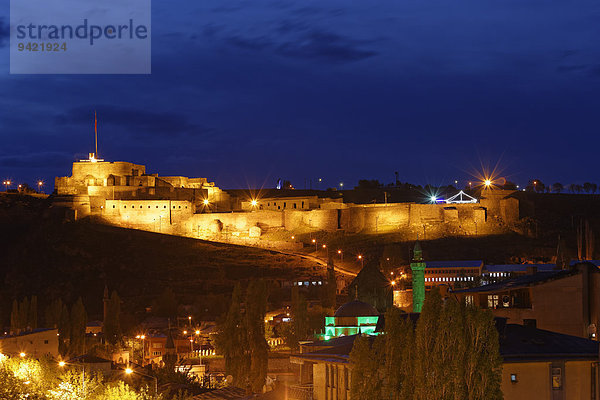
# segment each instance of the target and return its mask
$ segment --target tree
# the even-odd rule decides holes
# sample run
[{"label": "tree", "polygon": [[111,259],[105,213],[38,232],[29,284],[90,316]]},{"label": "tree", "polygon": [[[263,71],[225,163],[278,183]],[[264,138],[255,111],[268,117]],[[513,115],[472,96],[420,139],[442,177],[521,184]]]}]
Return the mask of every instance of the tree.
[{"label": "tree", "polygon": [[470,306],[465,308],[465,340],[466,346],[464,366],[464,375],[466,394],[465,399],[472,400],[481,400],[486,399],[495,400],[504,398],[500,389],[501,379],[502,360],[499,353],[499,339],[493,316],[490,310],[483,310]]},{"label": "tree", "polygon": [[397,309],[388,310],[385,317],[385,333],[377,337],[357,337],[349,357],[352,368],[351,399],[409,400],[420,399],[464,400],[502,399],[500,387],[502,362],[499,352],[499,339],[493,316],[489,311],[462,305],[454,299],[448,299],[443,303],[438,291],[433,289],[427,297],[415,329],[410,316]]},{"label": "tree", "polygon": [[414,390],[413,375],[412,367],[413,363],[414,328],[410,319],[400,309],[393,307],[388,310],[385,315],[386,326],[385,327],[385,349],[386,353],[384,374],[386,381],[384,385],[383,392],[389,399],[397,400],[404,399],[410,399]]},{"label": "tree", "polygon": [[31,329],[37,329],[38,323],[38,309],[37,296],[33,295],[31,299],[29,306],[29,310],[27,318],[28,320],[27,326]]},{"label": "tree", "polygon": [[584,182],[582,187],[585,192],[589,194],[590,193],[592,188],[592,184],[589,182]]},{"label": "tree", "polygon": [[70,314],[66,305],[62,303],[62,308],[59,322],[58,326],[59,342],[59,353],[64,356],[68,354],[70,342],[71,332],[71,327]]},{"label": "tree", "polygon": [[26,296],[21,302],[19,305],[19,312],[18,317],[19,329],[24,330],[28,329],[28,322],[29,304],[29,300]]},{"label": "tree", "polygon": [[246,295],[246,311],[245,316],[250,354],[250,364],[249,379],[253,392],[262,392],[266,379],[268,359],[268,345],[265,338],[264,320],[266,312],[267,302],[267,288],[266,283],[262,280],[258,280],[249,282]]},{"label": "tree", "polygon": [[427,399],[440,398],[441,386],[439,362],[435,353],[436,349],[436,342],[440,329],[440,311],[442,307],[442,301],[438,288],[436,287],[429,292],[425,299],[415,332],[415,356],[414,360],[415,370],[415,399]]},{"label": "tree", "polygon": [[234,288],[231,298],[231,302],[227,313],[224,320],[219,325],[219,332],[214,340],[218,351],[224,355],[226,375],[233,375],[233,385],[240,387],[245,385],[248,371],[250,364],[250,356],[248,350],[248,346],[245,326],[241,310],[242,296],[240,284],[238,283]]},{"label": "tree", "polygon": [[530,180],[526,188],[527,191],[534,191],[539,193],[543,193],[546,187],[541,180],[537,179]]},{"label": "tree", "polygon": [[116,345],[119,341],[121,337],[120,316],[121,304],[121,300],[116,291],[113,290],[107,305],[107,314],[103,329],[106,340],[112,345]]},{"label": "tree", "polygon": [[58,328],[60,321],[63,305],[62,299],[56,299],[49,304],[45,309],[44,314],[44,324],[46,328]]},{"label": "tree", "polygon": [[385,344],[385,339],[381,337],[374,338],[365,336],[358,336],[355,340],[350,356],[350,362],[352,366],[351,375],[351,398],[354,400],[360,400],[383,399],[383,382],[381,378],[381,370],[384,363],[385,352],[384,348]]},{"label": "tree", "polygon": [[21,329],[20,325],[19,316],[19,306],[18,301],[14,298],[12,305],[10,321],[10,329],[12,333],[18,333]]},{"label": "tree", "polygon": [[71,321],[70,338],[69,353],[76,355],[80,355],[85,353],[85,335],[87,320],[86,312],[81,298],[77,298],[79,299],[73,304],[71,312]]},{"label": "tree", "polygon": [[376,189],[381,187],[382,185],[378,180],[374,180],[362,179],[358,181],[358,185],[354,188],[358,190],[365,189]]},{"label": "tree", "polygon": [[552,185],[552,190],[557,193],[561,193],[564,189],[563,183],[557,182]]}]

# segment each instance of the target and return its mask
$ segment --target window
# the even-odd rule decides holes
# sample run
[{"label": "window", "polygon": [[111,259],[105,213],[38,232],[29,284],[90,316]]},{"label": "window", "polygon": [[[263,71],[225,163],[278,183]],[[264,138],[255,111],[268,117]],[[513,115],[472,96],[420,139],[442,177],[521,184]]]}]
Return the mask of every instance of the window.
[{"label": "window", "polygon": [[49,341],[48,340],[44,340],[44,344],[49,344]]},{"label": "window", "polygon": [[551,369],[552,381],[552,389],[555,390],[561,390],[562,388],[562,370],[563,369],[554,367]]},{"label": "window", "polygon": [[286,202],[284,202],[283,205],[284,208],[286,208]]},{"label": "window", "polygon": [[511,374],[510,377],[511,383],[516,383],[518,382],[517,375],[518,374]]},{"label": "window", "polygon": [[113,205],[113,209],[117,206]]},{"label": "window", "polygon": [[297,204],[295,203],[293,203],[293,208],[296,209],[297,208]]},{"label": "window", "polygon": [[126,205],[123,207],[126,208]]},{"label": "window", "polygon": [[465,304],[468,305],[474,305],[474,299],[472,295],[467,295],[465,298]]},{"label": "window", "polygon": [[499,296],[497,295],[488,295],[488,308],[492,308],[495,309],[498,307],[499,301]]},{"label": "window", "polygon": [[304,208],[304,201],[302,201],[301,204],[301,208]]}]

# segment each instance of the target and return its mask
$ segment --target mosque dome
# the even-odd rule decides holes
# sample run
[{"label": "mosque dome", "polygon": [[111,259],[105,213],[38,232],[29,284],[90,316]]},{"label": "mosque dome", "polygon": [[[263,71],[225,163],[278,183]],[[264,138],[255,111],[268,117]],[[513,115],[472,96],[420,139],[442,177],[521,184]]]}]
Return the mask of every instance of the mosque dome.
[{"label": "mosque dome", "polygon": [[358,317],[375,316],[379,316],[379,312],[376,308],[369,304],[358,300],[354,300],[344,304],[338,308],[333,317]]}]

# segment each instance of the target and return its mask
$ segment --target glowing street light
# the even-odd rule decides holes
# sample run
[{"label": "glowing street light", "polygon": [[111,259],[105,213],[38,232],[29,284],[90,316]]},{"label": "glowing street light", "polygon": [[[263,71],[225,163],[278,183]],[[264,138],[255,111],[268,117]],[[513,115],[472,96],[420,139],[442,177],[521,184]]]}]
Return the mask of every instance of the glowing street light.
[{"label": "glowing street light", "polygon": [[203,202],[204,205],[207,206],[211,203],[209,201],[208,199],[204,199]]},{"label": "glowing street light", "polygon": [[26,356],[26,353],[22,352],[21,351],[19,355],[22,359],[23,358]]},{"label": "glowing street light", "polygon": [[135,371],[131,368],[129,367],[124,370],[125,374],[129,375],[134,374],[142,376],[148,378],[152,379],[154,381],[154,385],[155,393],[156,395],[158,392],[158,390],[157,385],[158,387],[157,378],[154,376],[148,375],[138,371]]},{"label": "glowing street light", "polygon": [[433,203],[436,203],[437,201],[437,197],[433,195],[430,197],[430,201]]},{"label": "glowing street light", "polygon": [[44,183],[42,180],[40,180],[37,182],[38,188],[38,192],[41,192],[42,191],[42,187]]},{"label": "glowing street light", "polygon": [[340,256],[340,261],[343,261],[343,251],[340,249],[339,248],[337,252]]},{"label": "glowing street light", "polygon": [[8,189],[8,185],[9,186],[13,183],[9,180],[5,180],[4,182],[3,180],[3,184],[5,187],[5,191],[9,190]]},{"label": "glowing street light", "polygon": [[252,199],[254,200],[251,200],[251,203],[252,207],[256,207],[258,205],[258,201],[256,199]]},{"label": "glowing street light", "polygon": [[485,179],[484,182],[485,187],[488,188],[492,185],[492,181],[489,179]]},{"label": "glowing street light", "polygon": [[358,257],[357,257],[361,262],[361,269],[364,265],[364,259],[362,255],[358,255]]}]

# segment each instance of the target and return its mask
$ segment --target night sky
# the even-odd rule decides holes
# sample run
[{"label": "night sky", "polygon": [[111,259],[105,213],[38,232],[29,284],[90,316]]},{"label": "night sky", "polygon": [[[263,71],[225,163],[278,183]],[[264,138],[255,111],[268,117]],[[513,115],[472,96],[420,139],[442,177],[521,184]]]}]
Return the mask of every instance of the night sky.
[{"label": "night sky", "polygon": [[483,165],[498,165],[505,177],[524,186],[533,177],[548,183],[600,182],[598,126],[600,119],[600,5],[597,1],[513,0],[428,0],[312,1],[153,0],[152,76],[9,75],[9,1],[0,4],[0,176],[31,183],[42,177],[52,189],[54,176],[70,176],[71,162],[93,150],[94,109],[99,113],[100,155],[111,161],[123,160],[145,164],[149,173],[208,177],[222,188],[273,187],[278,177],[287,179],[301,189],[306,179],[324,178],[323,188],[344,182],[347,188],[363,177],[391,183],[397,170],[401,181],[438,185],[469,180]]}]

